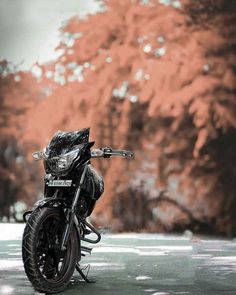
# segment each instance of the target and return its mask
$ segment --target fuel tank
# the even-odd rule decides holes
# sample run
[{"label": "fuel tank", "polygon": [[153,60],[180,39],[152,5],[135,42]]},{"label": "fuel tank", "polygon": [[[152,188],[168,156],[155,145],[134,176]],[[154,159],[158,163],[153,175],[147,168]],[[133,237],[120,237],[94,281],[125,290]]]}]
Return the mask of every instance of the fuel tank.
[{"label": "fuel tank", "polygon": [[104,191],[104,182],[102,176],[96,171],[94,167],[93,168],[91,164],[89,165],[88,165],[83,187],[83,191],[86,197],[86,198],[96,200],[98,200]]}]

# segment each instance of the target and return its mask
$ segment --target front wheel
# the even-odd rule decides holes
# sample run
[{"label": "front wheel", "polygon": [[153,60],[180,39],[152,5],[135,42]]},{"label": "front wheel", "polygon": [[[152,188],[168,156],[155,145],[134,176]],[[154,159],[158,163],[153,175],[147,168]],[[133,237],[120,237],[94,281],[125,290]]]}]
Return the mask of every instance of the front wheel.
[{"label": "front wheel", "polygon": [[25,271],[34,288],[38,291],[48,293],[55,293],[63,291],[69,282],[75,268],[78,258],[78,239],[76,230],[73,226],[70,236],[68,240],[67,248],[65,251],[61,251],[60,247],[65,226],[65,218],[63,212],[58,208],[39,208],[34,211],[27,222],[23,235],[22,248],[22,254]]}]

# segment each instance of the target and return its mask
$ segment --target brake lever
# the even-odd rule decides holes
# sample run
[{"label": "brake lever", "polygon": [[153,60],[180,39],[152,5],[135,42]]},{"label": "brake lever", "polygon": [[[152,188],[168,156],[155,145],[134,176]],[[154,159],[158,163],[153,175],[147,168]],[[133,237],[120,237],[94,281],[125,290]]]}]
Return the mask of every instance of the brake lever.
[{"label": "brake lever", "polygon": [[103,153],[104,153],[103,157],[105,158],[109,158],[113,155],[112,154],[113,151],[111,147],[105,147],[103,148],[102,149]]}]

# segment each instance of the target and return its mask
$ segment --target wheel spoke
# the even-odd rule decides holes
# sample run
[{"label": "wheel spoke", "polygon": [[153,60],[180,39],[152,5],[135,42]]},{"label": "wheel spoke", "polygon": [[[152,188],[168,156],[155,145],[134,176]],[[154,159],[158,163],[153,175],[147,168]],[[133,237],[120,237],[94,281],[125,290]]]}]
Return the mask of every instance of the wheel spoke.
[{"label": "wheel spoke", "polygon": [[57,276],[60,274],[59,269],[59,261],[57,261],[56,266],[56,270]]},{"label": "wheel spoke", "polygon": [[45,224],[43,224],[43,230],[45,235],[43,236],[46,236],[47,244],[48,242],[48,247],[50,247],[50,239],[49,235],[48,230],[45,226]]},{"label": "wheel spoke", "polygon": [[48,256],[45,261],[42,272],[43,275],[45,275],[48,270],[48,268],[50,261],[50,257]]},{"label": "wheel spoke", "polygon": [[55,238],[57,233],[60,226],[60,224],[61,223],[57,222],[56,223],[54,226],[53,230],[51,234],[52,238]]}]

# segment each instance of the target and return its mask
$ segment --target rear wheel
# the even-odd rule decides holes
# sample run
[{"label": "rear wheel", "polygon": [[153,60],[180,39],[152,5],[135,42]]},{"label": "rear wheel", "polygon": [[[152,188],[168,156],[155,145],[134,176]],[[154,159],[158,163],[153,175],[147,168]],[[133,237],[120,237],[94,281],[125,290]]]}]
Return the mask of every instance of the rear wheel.
[{"label": "rear wheel", "polygon": [[26,225],[23,236],[22,249],[22,253],[25,271],[34,288],[38,291],[49,293],[54,293],[63,291],[69,282],[71,277],[73,274],[78,258],[78,240],[76,230],[73,226],[68,242],[66,251],[60,251],[60,246],[65,225],[65,219],[63,214],[59,208],[41,208],[35,210],[31,215]]}]

